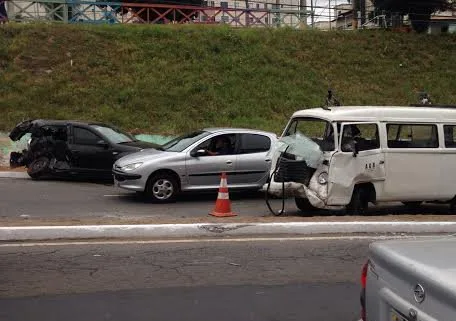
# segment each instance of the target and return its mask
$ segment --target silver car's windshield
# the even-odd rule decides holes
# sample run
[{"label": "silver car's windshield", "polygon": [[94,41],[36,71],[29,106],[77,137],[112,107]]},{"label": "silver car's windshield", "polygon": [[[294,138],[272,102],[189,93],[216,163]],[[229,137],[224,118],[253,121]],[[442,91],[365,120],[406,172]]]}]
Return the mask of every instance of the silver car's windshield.
[{"label": "silver car's windshield", "polygon": [[92,129],[93,128],[104,136],[108,138],[111,142],[115,144],[119,144],[131,142],[136,141],[133,137],[126,133],[122,132],[118,129],[112,128],[112,127],[97,125],[91,125]]},{"label": "silver car's windshield", "polygon": [[201,131],[196,131],[198,132],[193,132],[189,134],[184,135],[172,140],[161,147],[162,150],[173,152],[180,152],[184,150],[201,139],[209,135],[210,134],[209,132]]}]

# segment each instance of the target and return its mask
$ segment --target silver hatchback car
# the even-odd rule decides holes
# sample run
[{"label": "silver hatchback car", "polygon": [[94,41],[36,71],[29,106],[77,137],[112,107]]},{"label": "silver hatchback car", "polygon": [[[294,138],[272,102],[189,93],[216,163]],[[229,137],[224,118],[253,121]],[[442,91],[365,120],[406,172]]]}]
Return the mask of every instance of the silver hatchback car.
[{"label": "silver hatchback car", "polygon": [[248,129],[214,128],[194,132],[177,138],[156,149],[147,149],[126,156],[116,161],[113,167],[113,173],[115,185],[121,188],[133,191],[143,192],[154,201],[159,202],[173,201],[180,192],[188,191],[213,190],[219,188],[221,172],[226,172],[228,176],[228,186],[232,189],[260,189],[267,181],[271,160],[268,153],[277,141],[277,136],[273,133]]}]

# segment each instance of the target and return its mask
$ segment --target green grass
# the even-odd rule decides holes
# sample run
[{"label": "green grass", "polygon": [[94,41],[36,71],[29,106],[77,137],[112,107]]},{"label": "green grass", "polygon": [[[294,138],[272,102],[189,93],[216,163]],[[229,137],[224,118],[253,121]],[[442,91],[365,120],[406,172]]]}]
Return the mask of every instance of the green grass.
[{"label": "green grass", "polygon": [[287,29],[233,29],[221,27],[181,26],[133,26],[129,25],[93,26],[46,24],[9,24],[0,27],[0,130],[9,130],[15,123],[28,118],[47,118],[95,120],[113,123],[125,129],[161,134],[176,134],[206,126],[234,126],[251,127],[280,132],[290,115],[296,110],[321,105],[330,84],[344,105],[365,104],[408,104],[417,102],[416,91],[425,87],[435,102],[456,104],[456,35],[436,36],[395,33],[384,31],[338,32],[299,31]]}]

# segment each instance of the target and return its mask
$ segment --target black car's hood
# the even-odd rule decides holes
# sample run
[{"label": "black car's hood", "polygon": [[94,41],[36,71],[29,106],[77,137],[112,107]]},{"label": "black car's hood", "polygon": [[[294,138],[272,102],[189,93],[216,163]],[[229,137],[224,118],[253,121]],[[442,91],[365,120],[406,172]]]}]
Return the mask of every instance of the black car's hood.
[{"label": "black car's hood", "polygon": [[34,125],[34,120],[28,120],[20,123],[16,125],[16,127],[10,132],[9,137],[12,141],[17,141],[21,139],[25,134],[30,133],[31,130]]},{"label": "black car's hood", "polygon": [[127,142],[120,144],[124,146],[135,147],[139,149],[155,148],[155,149],[160,147],[160,145],[143,141],[142,141],[136,140],[138,141]]}]

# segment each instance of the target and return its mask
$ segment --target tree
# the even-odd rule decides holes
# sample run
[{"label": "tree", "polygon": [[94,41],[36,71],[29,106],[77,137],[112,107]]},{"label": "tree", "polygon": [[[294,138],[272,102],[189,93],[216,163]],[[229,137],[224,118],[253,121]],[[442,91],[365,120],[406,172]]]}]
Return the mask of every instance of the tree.
[{"label": "tree", "polygon": [[438,11],[442,11],[452,9],[454,8],[455,0],[374,0],[374,6],[378,9],[387,11],[393,13],[397,13],[401,15],[408,15],[414,30],[420,33],[424,32],[429,29],[431,14]]}]

